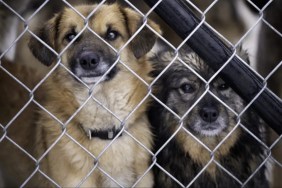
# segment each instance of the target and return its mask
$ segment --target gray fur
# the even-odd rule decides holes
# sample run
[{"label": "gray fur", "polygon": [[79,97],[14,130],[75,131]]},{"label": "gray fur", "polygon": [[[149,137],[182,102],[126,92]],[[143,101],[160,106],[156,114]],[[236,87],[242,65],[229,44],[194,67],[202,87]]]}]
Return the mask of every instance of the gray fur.
[{"label": "gray fur", "polygon": [[[214,72],[201,59],[198,55],[193,52],[187,47],[182,48],[177,54],[165,47],[161,47],[159,51],[155,51],[150,59],[155,69],[151,74],[155,77],[160,76],[153,87],[155,96],[167,106],[165,107],[157,102],[154,102],[149,113],[149,117],[156,135],[155,140],[156,146],[155,151],[160,152],[157,156],[157,163],[171,175],[168,175],[159,168],[155,166],[155,187],[176,187],[180,186],[170,176],[175,177],[182,185],[186,186],[191,183],[192,187],[240,187],[240,183],[236,181],[229,175],[213,163],[193,182],[191,182],[211,159],[209,155],[214,156],[216,161],[243,183],[252,175],[266,157],[266,150],[258,141],[240,127],[242,125],[255,135],[259,139],[265,142],[262,131],[264,126],[263,123],[252,111],[248,110],[242,116],[238,116],[245,107],[244,101],[219,77],[213,78]],[[268,183],[265,176],[266,167],[264,164],[257,173],[246,183],[246,187],[268,187]],[[206,107],[213,109],[218,113],[218,117],[214,120],[210,122],[205,121],[201,112]],[[216,149],[214,154],[207,151],[198,141],[200,141],[212,150]],[[176,134],[168,144],[164,146],[165,142],[178,130],[179,126],[183,126]],[[180,117],[180,119],[171,113],[170,109]],[[227,136],[228,137],[225,142],[219,143]],[[174,58],[175,60],[171,65],[171,62]],[[231,135],[227,135],[233,130]],[[204,159],[208,155],[208,160]],[[192,134],[195,138],[188,135]],[[162,71],[167,68],[165,72]]]}]

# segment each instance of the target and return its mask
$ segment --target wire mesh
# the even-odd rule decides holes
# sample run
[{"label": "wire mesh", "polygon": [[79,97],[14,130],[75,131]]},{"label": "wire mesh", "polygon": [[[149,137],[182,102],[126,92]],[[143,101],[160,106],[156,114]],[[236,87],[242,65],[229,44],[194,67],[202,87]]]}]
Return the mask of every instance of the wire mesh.
[{"label": "wire mesh", "polygon": [[[262,168],[272,163],[276,170],[272,173],[282,172],[282,160],[281,135],[271,134],[264,130],[266,136],[258,136],[243,123],[243,116],[250,110],[253,103],[268,86],[274,76],[281,73],[281,55],[278,62],[274,62],[275,66],[265,75],[261,76],[260,71],[255,67],[251,67],[263,80],[264,86],[249,103],[244,105],[239,112],[215,94],[212,88],[212,83],[234,56],[238,56],[238,48],[244,43],[257,27],[265,27],[270,30],[282,40],[281,28],[276,28],[267,18],[265,12],[276,3],[281,6],[277,0],[268,0],[261,9],[254,1],[246,0],[245,6],[251,6],[257,10],[255,22],[247,26],[240,36],[225,37],[225,31],[213,26],[213,10],[227,2],[228,7],[232,5],[244,20],[244,15],[236,5],[235,1],[221,0],[208,1],[202,4],[198,0],[185,1],[199,17],[201,21],[188,35],[185,40],[177,41],[175,34],[171,35],[163,28],[164,35],[160,35],[149,23],[149,18],[154,20],[163,27],[161,18],[155,19],[154,10],[163,0],[158,1],[152,8],[148,8],[144,2],[131,0],[120,1],[119,3],[131,8],[142,17],[142,22],[137,30],[125,43],[121,48],[116,49],[98,33],[92,29],[90,20],[101,8],[105,3],[113,3],[106,0],[94,2],[98,4],[87,17],[77,10],[74,1],[61,0],[60,8],[67,7],[81,17],[84,22],[84,26],[71,42],[59,52],[54,49],[34,32],[32,21],[36,21],[36,26],[42,26],[41,19],[49,18],[58,2],[48,0],[42,1],[35,7],[31,6],[33,0],[27,0],[26,11],[18,11],[12,0],[8,1],[0,0],[0,14],[8,12],[10,16],[23,24],[23,29],[19,29],[17,25],[11,25],[17,34],[16,38],[11,40],[5,49],[1,48],[0,59],[0,73],[18,84],[20,92],[29,95],[23,98],[19,107],[14,109],[6,100],[1,98],[0,105],[3,105],[0,126],[0,142],[1,154],[7,159],[11,154],[4,145],[10,145],[34,165],[29,171],[24,179],[20,181],[20,187],[27,187],[32,179],[37,179],[39,175],[53,186],[58,187],[63,186],[42,169],[42,163],[52,151],[56,149],[64,136],[81,149],[93,162],[88,171],[77,183],[70,186],[85,186],[85,184],[97,170],[111,181],[111,186],[126,187],[120,179],[115,179],[108,168],[104,168],[101,164],[102,159],[106,152],[111,151],[122,135],[128,135],[133,142],[144,151],[151,160],[143,173],[138,175],[131,186],[135,187],[155,168],[164,173],[180,187],[193,187],[199,178],[213,165],[226,174],[237,183],[238,187],[245,187],[258,172]],[[87,30],[100,40],[101,44],[112,50],[116,55],[115,61],[98,81],[90,87],[82,80],[68,67],[63,64],[63,56]],[[186,64],[180,52],[186,43],[203,24],[207,25],[219,38],[234,49],[233,53],[223,66],[208,79],[196,71],[194,67]],[[100,108],[113,117],[114,121],[118,123],[121,128],[120,132],[106,144],[98,154],[94,154],[84,145],[79,142],[74,136],[67,132],[68,126],[90,103],[94,103]],[[152,149],[142,142],[126,129],[125,125],[149,99],[157,103],[177,120],[179,125],[165,142],[157,149]],[[204,99],[206,95],[210,95],[236,118],[236,125],[212,148],[188,128],[184,126],[184,121]],[[122,54],[129,46],[132,41],[141,33],[143,29],[147,29],[159,38],[162,45],[170,49],[172,56],[157,76],[149,82],[141,76],[121,58]],[[116,65],[122,66],[127,71],[147,89],[146,93],[142,98],[124,117],[112,111],[106,102],[95,96],[94,92]],[[167,145],[173,141],[178,135],[183,133],[205,149],[210,156],[199,172],[186,184],[176,177],[159,163],[160,154]],[[70,116],[65,118],[59,117],[51,111],[36,97],[43,85],[58,69],[62,69],[88,90],[88,94]],[[170,69],[180,64],[193,73],[204,85],[204,90],[194,103],[181,114],[173,109],[154,92],[159,83]],[[216,157],[217,153],[232,136],[236,134],[237,129],[241,129],[258,143],[265,153],[263,159],[247,178],[241,179],[221,163]],[[37,79],[35,84],[31,86],[26,83],[25,77],[31,76],[21,72],[21,76],[16,76],[6,63],[6,55],[15,47],[20,54],[21,49],[16,46],[23,40],[26,46],[27,41],[22,39],[26,35],[35,38],[56,57],[55,64]],[[33,148],[26,148],[14,135],[13,124],[22,124],[26,122],[19,122],[24,113],[33,105],[39,111],[55,121],[60,131],[58,135],[45,151],[42,151],[38,157],[34,157]],[[8,186],[8,182],[19,181],[14,177],[5,177],[5,162],[0,162],[0,186]],[[271,175],[273,169],[269,168],[271,187],[282,187],[281,180]],[[13,113],[5,117],[4,111],[7,104]],[[251,59],[259,58],[260,54],[250,54]],[[160,50],[155,45],[150,55],[155,56],[155,49]],[[21,59],[16,57],[13,66],[16,66]],[[3,43],[3,37],[7,37],[5,33],[1,34],[0,42]],[[10,91],[9,96],[14,95],[16,91]],[[281,92],[277,91],[277,96],[281,98]],[[272,137],[268,142],[264,137]],[[5,81],[0,83],[3,89]],[[282,87],[280,83],[274,87]],[[48,12],[47,17],[42,11]],[[235,22],[229,18],[228,22]],[[93,0],[86,3],[94,3]],[[0,19],[4,23],[6,19]],[[31,134],[36,133],[30,130]],[[120,166],[115,168],[124,168]],[[233,29],[225,29],[229,31]]]}]

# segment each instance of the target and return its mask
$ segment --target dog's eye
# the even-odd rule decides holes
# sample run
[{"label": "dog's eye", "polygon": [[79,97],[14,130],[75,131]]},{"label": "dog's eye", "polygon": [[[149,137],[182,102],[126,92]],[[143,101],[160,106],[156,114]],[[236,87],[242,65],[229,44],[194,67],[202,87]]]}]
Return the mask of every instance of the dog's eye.
[{"label": "dog's eye", "polygon": [[180,86],[180,90],[184,93],[191,93],[195,91],[195,87],[194,89],[193,85],[189,84],[185,83],[187,84],[183,84]]},{"label": "dog's eye", "polygon": [[218,90],[223,91],[228,89],[229,87],[226,83],[222,83],[224,84],[220,84],[218,87]]},{"label": "dog's eye", "polygon": [[108,30],[105,38],[110,41],[112,41],[116,39],[119,35],[119,33],[117,31],[113,30]]},{"label": "dog's eye", "polygon": [[70,32],[72,33],[67,33],[69,34],[65,35],[64,39],[68,42],[70,42],[76,37],[77,33],[75,32]]}]

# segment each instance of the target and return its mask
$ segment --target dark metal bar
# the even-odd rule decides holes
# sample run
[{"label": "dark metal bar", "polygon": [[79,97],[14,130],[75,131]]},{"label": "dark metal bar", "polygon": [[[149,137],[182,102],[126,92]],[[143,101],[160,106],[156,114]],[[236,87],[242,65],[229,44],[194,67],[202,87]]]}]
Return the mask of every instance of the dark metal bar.
[{"label": "dark metal bar", "polygon": [[[230,49],[215,35],[207,26],[203,24],[191,37],[187,42],[187,43],[212,69],[217,70],[230,58],[233,53],[232,49]],[[220,75],[246,102],[250,102],[259,92],[263,87],[263,80],[258,77],[255,73],[238,58],[234,57],[220,73]],[[155,8],[155,12],[182,38],[185,39],[200,22],[198,19],[182,0],[164,0]],[[253,103],[252,106],[257,113],[261,116],[268,125],[280,135],[282,132],[282,101],[277,97],[268,89],[266,88]],[[152,7],[159,1],[157,0],[144,0],[148,5]]]}]

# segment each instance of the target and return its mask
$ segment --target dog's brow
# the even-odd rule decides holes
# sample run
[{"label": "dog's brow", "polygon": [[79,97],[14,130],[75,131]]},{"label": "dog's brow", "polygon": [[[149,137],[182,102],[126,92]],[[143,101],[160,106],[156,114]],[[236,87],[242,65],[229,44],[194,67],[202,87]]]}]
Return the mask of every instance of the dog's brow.
[{"label": "dog's brow", "polygon": [[62,13],[59,13],[56,20],[55,25],[55,39],[58,38],[59,34],[59,31],[60,21],[62,18]]},{"label": "dog's brow", "polygon": [[94,20],[97,14],[99,14],[101,10],[100,9],[96,10],[92,15],[91,12],[96,8],[94,8],[90,10],[86,13],[87,18],[90,14],[91,14],[90,18],[89,16],[90,20]]},{"label": "dog's brow", "polygon": [[113,28],[113,25],[108,23],[109,24],[106,24],[107,31],[108,30]]},{"label": "dog's brow", "polygon": [[71,24],[70,29],[69,31],[73,32],[77,32],[76,31],[77,26],[73,25],[72,26]]}]

